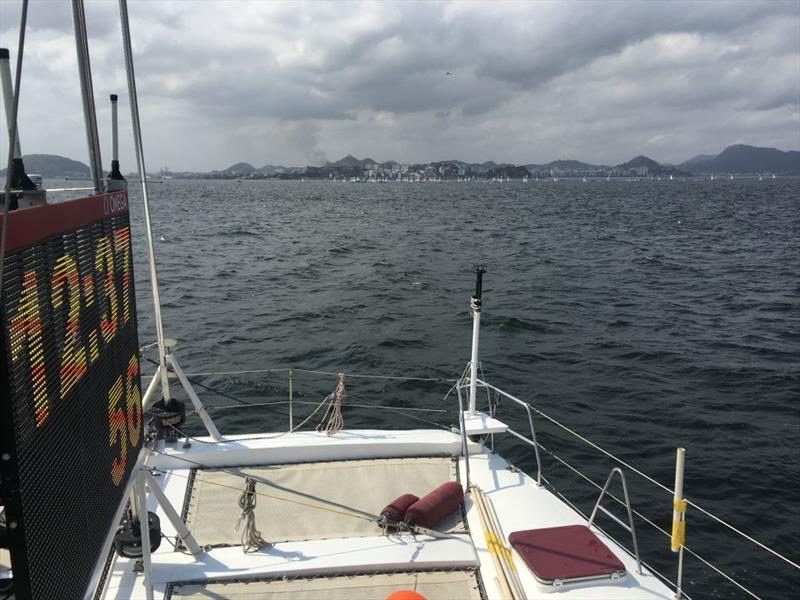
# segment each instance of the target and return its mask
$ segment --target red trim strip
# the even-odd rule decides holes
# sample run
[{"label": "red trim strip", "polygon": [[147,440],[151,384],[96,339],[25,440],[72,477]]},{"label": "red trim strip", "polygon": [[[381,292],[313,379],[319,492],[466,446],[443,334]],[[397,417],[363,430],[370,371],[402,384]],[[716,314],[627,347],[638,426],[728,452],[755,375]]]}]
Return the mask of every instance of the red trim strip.
[{"label": "red trim strip", "polygon": [[[8,223],[6,243],[6,251],[12,251],[48,238],[60,233],[66,232],[113,214],[120,214],[128,211],[128,192],[120,191],[38,207],[17,210],[8,213]],[[2,227],[3,217],[0,213],[0,227]]]}]

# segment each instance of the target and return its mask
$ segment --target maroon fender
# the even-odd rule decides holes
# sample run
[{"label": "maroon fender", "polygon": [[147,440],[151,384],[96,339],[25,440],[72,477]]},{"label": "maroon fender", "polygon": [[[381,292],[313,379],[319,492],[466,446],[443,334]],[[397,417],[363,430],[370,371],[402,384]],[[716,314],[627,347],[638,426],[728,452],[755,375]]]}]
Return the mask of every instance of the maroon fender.
[{"label": "maroon fender", "polygon": [[459,507],[463,502],[464,495],[462,487],[458,482],[452,481],[441,485],[410,506],[405,513],[405,522],[423,527],[432,528]]},{"label": "maroon fender", "polygon": [[405,515],[408,508],[419,500],[418,496],[411,494],[403,494],[381,510],[380,515],[385,517],[391,522],[397,523],[401,522],[405,519]]}]

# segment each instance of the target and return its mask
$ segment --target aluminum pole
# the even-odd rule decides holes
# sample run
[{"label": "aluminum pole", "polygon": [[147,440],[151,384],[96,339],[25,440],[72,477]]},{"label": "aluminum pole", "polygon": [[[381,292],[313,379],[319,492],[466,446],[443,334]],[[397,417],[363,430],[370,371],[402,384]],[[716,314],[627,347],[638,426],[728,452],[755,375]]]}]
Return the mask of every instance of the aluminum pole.
[{"label": "aluminum pole", "polygon": [[115,191],[126,191],[128,186],[126,181],[119,168],[118,141],[118,98],[117,94],[110,94],[111,109],[112,139],[112,154],[111,169],[106,180],[106,190],[110,192]]},{"label": "aluminum pole", "polygon": [[470,367],[470,380],[469,395],[468,414],[473,415],[476,411],[477,382],[479,354],[480,312],[480,299],[476,305],[474,297],[471,304],[473,316],[472,345]]},{"label": "aluminum pole", "polygon": [[165,402],[170,400],[170,392],[162,321],[154,245],[149,207],[148,189],[144,159],[134,68],[129,20],[126,0],[119,0],[119,5],[125,57],[129,99],[137,165],[141,184],[149,258],[150,276],[154,307],[154,318],[155,322],[161,375],[162,392]]},{"label": "aluminum pole", "polygon": [[14,103],[15,99],[10,70],[10,57],[8,49],[2,48],[0,51],[0,78],[2,89],[8,131],[10,139],[13,139],[12,146],[13,149],[10,155],[13,159],[22,158],[20,143],[18,133],[18,128],[15,127],[15,108]]},{"label": "aluminum pole", "polygon": [[18,41],[18,49],[15,79],[14,96],[11,113],[12,121],[14,125],[9,133],[9,154],[7,164],[5,191],[3,198],[2,213],[3,219],[0,228],[0,298],[2,296],[8,217],[11,201],[11,172],[13,165],[13,151],[17,136],[17,120],[20,91],[22,62],[23,56],[27,17],[28,0],[23,0],[21,11],[20,26]]},{"label": "aluminum pole", "polygon": [[471,306],[473,317],[473,323],[472,342],[470,366],[470,381],[468,411],[468,415],[474,415],[476,411],[477,381],[478,377],[479,355],[479,340],[482,297],[482,277],[486,270],[485,267],[479,266],[475,268],[476,276],[476,287],[475,294],[471,299]]},{"label": "aluminum pole", "polygon": [[80,79],[82,100],[89,155],[90,166],[96,194],[102,193],[105,189],[95,106],[88,46],[88,38],[86,29],[84,0],[72,0],[73,16],[78,64]]},{"label": "aluminum pole", "polygon": [[672,552],[678,552],[678,569],[676,581],[676,590],[675,599],[679,600],[683,597],[682,588],[683,564],[683,554],[685,534],[685,518],[686,502],[684,498],[684,472],[685,452],[685,448],[678,448],[676,452],[675,484],[674,488],[673,511],[673,525],[671,545]]},{"label": "aluminum pole", "polygon": [[146,600],[154,600],[153,577],[152,573],[151,544],[149,528],[149,516],[147,508],[144,472],[136,473],[135,492],[134,497],[137,502],[141,537],[142,557],[144,580],[145,594]]},{"label": "aluminum pole", "polygon": [[112,125],[112,161],[118,162],[119,158],[118,153],[118,108],[117,106],[118,98],[116,94],[110,94]]}]

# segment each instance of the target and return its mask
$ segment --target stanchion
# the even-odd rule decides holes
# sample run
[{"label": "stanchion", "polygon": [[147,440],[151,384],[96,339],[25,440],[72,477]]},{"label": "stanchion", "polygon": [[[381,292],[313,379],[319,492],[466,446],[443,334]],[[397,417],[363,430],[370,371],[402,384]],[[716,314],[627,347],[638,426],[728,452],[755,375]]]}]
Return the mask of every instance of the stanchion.
[{"label": "stanchion", "polygon": [[671,547],[672,551],[678,553],[678,569],[676,583],[676,590],[675,599],[679,600],[683,597],[682,592],[682,582],[683,554],[685,539],[685,515],[687,504],[683,493],[685,448],[678,448],[676,455],[675,482],[673,505],[673,521],[671,541]]}]

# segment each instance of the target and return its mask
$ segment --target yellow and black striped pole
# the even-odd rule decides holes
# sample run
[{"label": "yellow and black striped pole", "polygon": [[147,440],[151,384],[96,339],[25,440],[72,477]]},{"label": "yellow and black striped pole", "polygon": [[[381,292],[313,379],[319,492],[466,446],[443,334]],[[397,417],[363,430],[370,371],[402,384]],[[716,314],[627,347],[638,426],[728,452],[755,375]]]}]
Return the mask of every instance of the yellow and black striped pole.
[{"label": "yellow and black striped pole", "polygon": [[676,593],[675,598],[679,600],[682,596],[682,589],[683,548],[685,541],[685,524],[687,502],[684,497],[683,489],[684,477],[684,466],[685,448],[677,448],[675,474],[675,481],[673,505],[673,519],[671,541],[671,550],[679,554],[678,561],[678,571],[676,583]]}]

